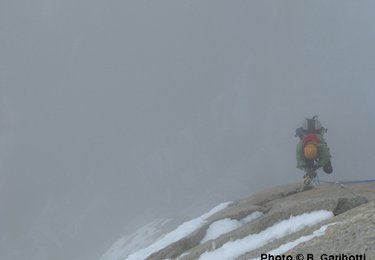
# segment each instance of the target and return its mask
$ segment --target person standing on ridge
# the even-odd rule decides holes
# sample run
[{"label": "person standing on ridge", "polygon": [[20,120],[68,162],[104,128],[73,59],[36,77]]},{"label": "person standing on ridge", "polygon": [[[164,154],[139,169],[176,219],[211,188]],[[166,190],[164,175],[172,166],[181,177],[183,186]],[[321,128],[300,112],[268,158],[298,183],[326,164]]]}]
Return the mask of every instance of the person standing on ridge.
[{"label": "person standing on ridge", "polygon": [[[298,142],[296,151],[297,167],[298,168],[307,172],[310,171],[315,171],[323,166],[323,171],[328,174],[332,173],[333,170],[331,162],[331,155],[327,144],[323,137],[323,136],[327,131],[327,129],[323,127],[321,123],[317,118],[317,115],[311,118],[307,118],[303,121],[302,126],[296,129],[295,134],[296,137],[299,137],[300,141]],[[304,177],[306,178],[306,174]]]}]

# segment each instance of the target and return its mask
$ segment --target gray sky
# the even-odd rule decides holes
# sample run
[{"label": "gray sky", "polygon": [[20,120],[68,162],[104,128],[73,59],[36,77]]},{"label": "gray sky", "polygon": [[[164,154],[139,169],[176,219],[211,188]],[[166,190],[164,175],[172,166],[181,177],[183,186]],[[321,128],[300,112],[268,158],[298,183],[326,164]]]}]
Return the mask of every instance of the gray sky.
[{"label": "gray sky", "polygon": [[374,90],[375,36],[374,1],[91,1],[3,0],[0,4],[0,160],[0,258],[5,260],[96,259],[118,238],[155,217],[188,217],[196,216],[219,202],[241,198],[267,187],[301,180],[302,173],[295,168],[295,144],[294,131],[305,117],[316,115],[329,130],[326,139],[332,151],[335,179],[372,179],[372,151],[375,120]]}]

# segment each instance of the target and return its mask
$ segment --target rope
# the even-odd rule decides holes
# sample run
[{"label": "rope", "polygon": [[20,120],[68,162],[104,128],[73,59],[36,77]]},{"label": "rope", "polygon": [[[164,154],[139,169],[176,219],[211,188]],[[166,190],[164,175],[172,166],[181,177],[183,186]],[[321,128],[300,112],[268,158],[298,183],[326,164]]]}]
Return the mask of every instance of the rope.
[{"label": "rope", "polygon": [[320,180],[318,175],[316,175],[316,177],[312,180],[315,186],[320,186],[321,183],[334,184],[339,185],[341,189],[342,188],[349,192],[353,195],[357,197],[361,197],[361,195],[355,192],[345,185],[346,184],[359,184],[375,182],[375,179],[363,180],[342,181],[337,181],[336,175],[331,176],[336,180],[336,181],[328,181]]},{"label": "rope", "polygon": [[345,184],[355,184],[359,183],[359,184],[375,182],[375,179],[371,179],[369,180],[362,180],[344,181],[319,181],[323,183],[324,183],[340,185],[340,188],[343,188],[349,192],[357,197],[360,197],[361,195],[355,192],[348,188]]},{"label": "rope", "polygon": [[375,182],[375,179],[371,179],[369,180],[361,180],[345,181],[325,181],[321,180],[320,182],[324,183],[335,184],[351,184],[362,183],[366,183]]},{"label": "rope", "polygon": [[340,188],[344,188],[343,189],[348,191],[349,192],[353,195],[357,197],[363,197],[361,195],[355,192],[343,184],[340,184]]}]

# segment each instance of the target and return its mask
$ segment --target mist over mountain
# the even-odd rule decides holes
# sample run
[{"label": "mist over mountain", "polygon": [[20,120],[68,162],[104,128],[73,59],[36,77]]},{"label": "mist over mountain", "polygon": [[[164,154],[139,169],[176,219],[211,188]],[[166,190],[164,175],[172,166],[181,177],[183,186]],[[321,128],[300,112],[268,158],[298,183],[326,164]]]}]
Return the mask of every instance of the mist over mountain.
[{"label": "mist over mountain", "polygon": [[372,177],[372,134],[375,128],[374,82],[375,40],[373,9],[375,4],[370,1],[317,1],[311,2],[289,1],[192,1],[186,2],[166,1],[148,2],[144,1],[108,2],[80,0],[52,1],[17,1],[5,0],[0,2],[0,231],[0,258],[6,260],[83,259],[97,259],[119,238],[158,218],[178,218],[187,219],[205,212],[220,202],[238,199],[268,187],[301,179],[302,173],[295,168],[295,128],[299,127],[303,119],[317,114],[323,125],[329,129],[326,139],[333,155],[334,179],[363,179]]}]

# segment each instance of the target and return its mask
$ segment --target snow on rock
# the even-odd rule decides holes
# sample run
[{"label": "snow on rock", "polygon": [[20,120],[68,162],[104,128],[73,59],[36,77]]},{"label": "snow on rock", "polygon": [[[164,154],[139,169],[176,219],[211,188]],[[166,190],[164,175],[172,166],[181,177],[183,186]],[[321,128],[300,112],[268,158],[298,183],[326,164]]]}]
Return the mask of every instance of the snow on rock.
[{"label": "snow on rock", "polygon": [[201,255],[199,259],[203,260],[220,259],[234,259],[250,251],[263,246],[273,240],[278,239],[285,236],[296,232],[306,227],[314,225],[329,218],[333,217],[333,213],[329,211],[323,210],[316,211],[296,216],[292,216],[288,219],[280,222],[268,228],[261,232],[256,234],[252,234],[244,238],[237,240],[228,242],[221,247],[213,251],[207,252]]},{"label": "snow on rock", "polygon": [[229,206],[232,202],[225,202],[227,203],[222,203],[217,206],[208,212],[197,218],[186,222],[181,225],[171,232],[167,234],[163,237],[147,247],[136,252],[130,255],[125,259],[129,260],[133,260],[146,259],[150,255],[158,251],[179,240],[189,235],[199,228],[204,225],[209,217],[218,212],[224,209]]},{"label": "snow on rock", "polygon": [[219,220],[211,224],[207,231],[205,236],[200,243],[202,244],[203,243],[212,239],[216,239],[217,238],[221,235],[227,233],[236,229],[242,226],[241,222],[237,220],[227,218],[225,219]]},{"label": "snow on rock", "polygon": [[[302,243],[306,242],[316,237],[320,237],[320,236],[324,235],[326,230],[329,226],[337,224],[338,223],[330,223],[332,224],[325,225],[316,230],[311,234],[307,236],[303,236],[291,242],[281,245],[280,247],[273,250],[267,253],[268,256],[268,254],[275,255],[280,255],[297,246]],[[262,258],[253,258],[255,259],[250,259],[253,260],[259,260]]]},{"label": "snow on rock", "polygon": [[257,211],[255,212],[254,212],[241,220],[239,221],[243,224],[246,224],[251,222],[260,217],[264,215],[262,212],[258,211]]},{"label": "snow on rock", "polygon": [[143,248],[148,246],[158,239],[163,235],[164,226],[165,226],[172,220],[168,219],[157,219],[139,229],[132,234],[124,237],[117,241],[99,260],[118,260],[123,259],[132,253]]},{"label": "snow on rock", "polygon": [[257,211],[240,220],[231,219],[227,218],[225,219],[219,220],[211,224],[207,231],[205,236],[200,243],[201,244],[207,241],[218,238],[220,235],[228,233],[238,228],[239,228],[245,224],[249,223],[263,215],[264,214],[258,211]]}]

